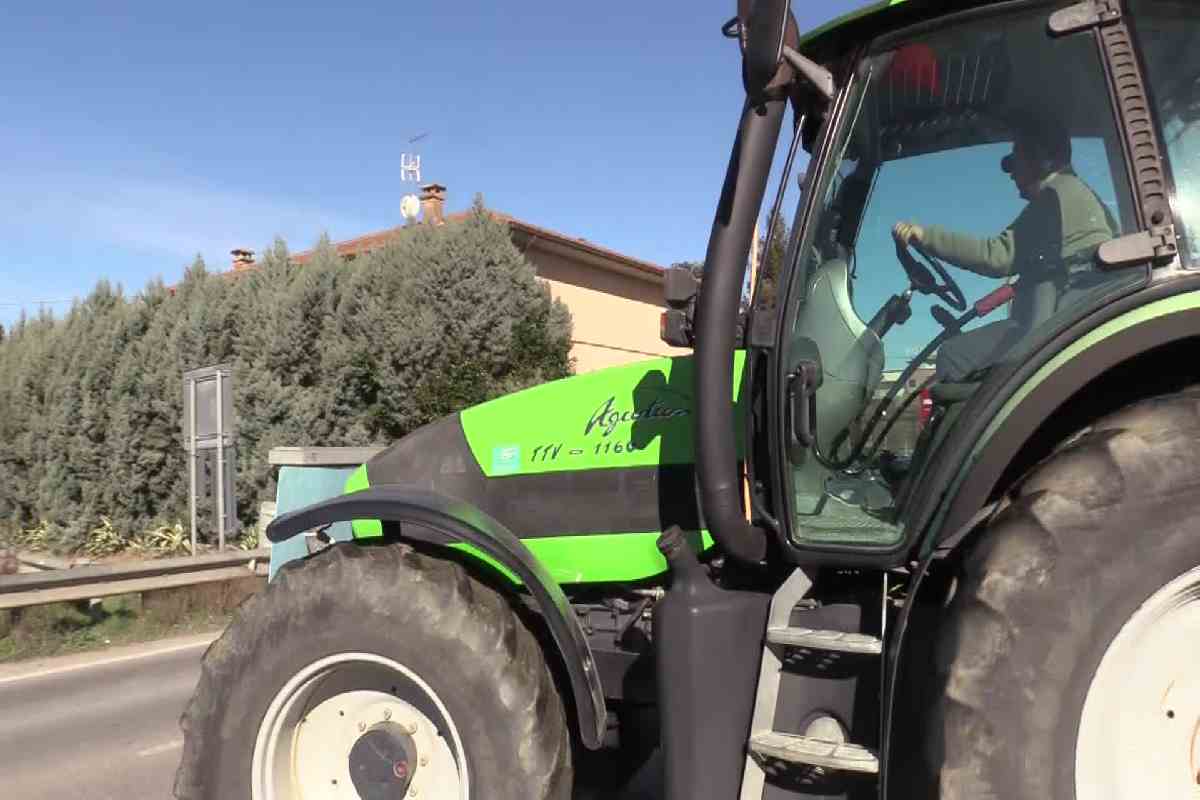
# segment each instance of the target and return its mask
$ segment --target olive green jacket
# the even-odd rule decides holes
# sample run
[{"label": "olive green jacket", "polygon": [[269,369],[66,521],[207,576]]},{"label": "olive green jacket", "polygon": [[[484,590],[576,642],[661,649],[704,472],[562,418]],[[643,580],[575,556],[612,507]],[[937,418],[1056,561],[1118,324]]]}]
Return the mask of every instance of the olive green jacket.
[{"label": "olive green jacket", "polygon": [[1044,179],[1037,194],[1010,225],[999,236],[980,238],[950,231],[935,225],[926,226],[921,242],[924,250],[941,259],[984,276],[1001,278],[1013,275],[1022,275],[1035,280],[1065,276],[1065,267],[1090,262],[1098,246],[1116,235],[1116,225],[1107,209],[1088,186],[1072,172],[1068,170],[1052,174]]}]

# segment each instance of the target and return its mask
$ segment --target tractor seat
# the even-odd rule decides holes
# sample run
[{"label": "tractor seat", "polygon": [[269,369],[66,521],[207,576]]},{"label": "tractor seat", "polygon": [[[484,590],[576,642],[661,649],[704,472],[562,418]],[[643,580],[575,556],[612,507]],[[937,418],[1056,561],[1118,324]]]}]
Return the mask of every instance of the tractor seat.
[{"label": "tractor seat", "polygon": [[935,404],[942,405],[948,405],[962,402],[970,398],[978,389],[981,384],[977,382],[964,382],[958,383],[936,382],[930,388],[930,395]]}]

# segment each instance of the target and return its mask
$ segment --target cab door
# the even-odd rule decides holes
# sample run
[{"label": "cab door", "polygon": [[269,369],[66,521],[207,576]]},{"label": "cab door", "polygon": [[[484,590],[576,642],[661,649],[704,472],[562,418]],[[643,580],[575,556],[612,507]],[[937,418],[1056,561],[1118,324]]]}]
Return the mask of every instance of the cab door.
[{"label": "cab door", "polygon": [[[1118,130],[1094,32],[1052,38],[1047,27],[1052,3],[982,14],[976,12],[883,37],[866,48],[824,122],[801,203],[777,312],[771,360],[771,430],[776,442],[780,521],[792,546],[806,552],[901,554],[909,542],[905,506],[924,476],[955,429],[963,409],[995,369],[1024,360],[1063,327],[1146,282],[1146,269],[1100,270],[1094,258],[1100,243],[1138,229]],[[923,293],[900,262],[893,230],[898,222],[920,226],[928,247],[942,253],[947,274],[967,301],[958,311],[941,296]],[[1039,163],[1039,181],[1019,183],[1004,167],[1031,120],[1069,141],[1069,156],[1062,164]],[[981,303],[986,313],[963,314],[1011,284],[1014,302]],[[929,424],[917,431],[921,390],[934,404]],[[898,301],[907,313],[889,316]]]}]

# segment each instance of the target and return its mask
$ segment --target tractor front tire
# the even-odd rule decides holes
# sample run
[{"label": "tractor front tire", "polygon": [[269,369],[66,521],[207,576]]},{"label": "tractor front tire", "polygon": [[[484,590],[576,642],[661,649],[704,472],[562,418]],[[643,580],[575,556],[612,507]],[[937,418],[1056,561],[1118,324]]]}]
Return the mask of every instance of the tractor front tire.
[{"label": "tractor front tire", "polygon": [[1175,800],[1200,796],[1200,532],[1200,391],[1192,390],[1131,405],[1080,432],[1028,475],[1010,496],[1011,502],[967,551],[940,635],[937,663],[942,694],[936,706],[929,745],[943,800]]},{"label": "tractor front tire", "polygon": [[564,707],[537,640],[502,596],[467,574],[461,566],[397,545],[365,546],[345,542],[283,569],[265,592],[248,600],[226,632],[205,653],[199,685],[181,720],[185,741],[174,793],[183,800],[415,797],[419,800],[567,800],[572,787],[571,747]]}]

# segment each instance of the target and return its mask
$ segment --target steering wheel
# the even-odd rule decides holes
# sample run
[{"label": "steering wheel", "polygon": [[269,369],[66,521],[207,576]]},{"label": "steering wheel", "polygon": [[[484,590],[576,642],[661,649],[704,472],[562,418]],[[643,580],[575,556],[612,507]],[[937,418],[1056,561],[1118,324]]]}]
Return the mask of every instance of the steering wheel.
[{"label": "steering wheel", "polygon": [[[913,243],[911,252],[909,245],[896,240],[895,244],[897,256],[907,275],[914,290],[922,293],[935,295],[957,311],[963,311],[966,307],[965,297],[960,287],[938,259],[926,253]],[[914,250],[928,265],[922,264],[913,254]],[[933,272],[942,280],[940,284],[935,278]]]}]

